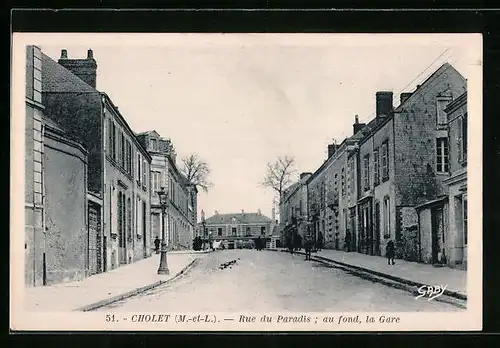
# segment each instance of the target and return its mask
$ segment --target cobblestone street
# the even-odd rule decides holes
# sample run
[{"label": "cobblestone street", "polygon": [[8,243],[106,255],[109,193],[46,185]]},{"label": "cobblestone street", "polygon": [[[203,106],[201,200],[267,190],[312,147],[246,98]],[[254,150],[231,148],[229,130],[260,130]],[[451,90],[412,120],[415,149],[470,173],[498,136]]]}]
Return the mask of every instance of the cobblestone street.
[{"label": "cobblestone street", "polygon": [[269,251],[243,250],[227,250],[209,254],[202,258],[197,266],[185,275],[174,282],[99,309],[101,311],[182,311],[186,312],[235,311],[298,311],[317,312],[326,311],[330,312],[345,311],[396,311],[400,312],[411,311],[460,311],[460,309],[449,304],[421,299],[416,300],[412,294],[407,292],[369,281],[335,268],[329,267],[317,262],[306,262],[303,256]]}]

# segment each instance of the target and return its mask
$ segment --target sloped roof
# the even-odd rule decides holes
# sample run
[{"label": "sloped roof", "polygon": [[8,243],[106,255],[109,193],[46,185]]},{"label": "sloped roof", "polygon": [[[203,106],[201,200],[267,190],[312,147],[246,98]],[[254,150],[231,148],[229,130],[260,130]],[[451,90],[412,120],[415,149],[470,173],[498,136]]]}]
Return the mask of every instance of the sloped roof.
[{"label": "sloped roof", "polygon": [[154,135],[160,137],[159,133],[154,130],[148,130],[150,131],[145,131],[140,133],[136,133],[136,136],[141,136]]},{"label": "sloped roof", "polygon": [[233,222],[233,217],[237,223],[244,224],[257,223],[255,224],[262,223],[268,223],[273,221],[266,216],[258,213],[235,213],[233,214],[218,214],[206,219],[205,222],[208,224],[229,224]]},{"label": "sloped roof", "polygon": [[54,120],[44,115],[43,119],[43,123],[48,126],[61,132],[66,133],[66,130]]},{"label": "sloped roof", "polygon": [[42,54],[42,92],[78,92],[97,93],[97,91],[73,73],[59,64],[43,53]]}]

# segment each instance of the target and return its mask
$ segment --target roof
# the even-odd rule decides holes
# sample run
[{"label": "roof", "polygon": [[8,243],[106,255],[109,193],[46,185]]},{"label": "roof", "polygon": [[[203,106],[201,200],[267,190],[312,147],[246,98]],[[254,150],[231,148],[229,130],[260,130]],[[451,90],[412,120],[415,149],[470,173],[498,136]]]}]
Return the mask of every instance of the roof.
[{"label": "roof", "polygon": [[52,119],[48,117],[44,116],[43,118],[43,122],[46,126],[50,126],[49,127],[64,133],[66,133],[66,132],[62,126]]},{"label": "roof", "polygon": [[97,93],[97,90],[92,87],[70,71],[59,64],[43,53],[42,54],[42,92],[47,92],[66,93],[70,92]]},{"label": "roof", "polygon": [[159,137],[160,137],[159,133],[154,130],[149,130],[151,131],[145,131],[140,133],[136,133],[136,136],[146,136],[153,135]]},{"label": "roof", "polygon": [[232,223],[234,217],[235,221],[241,224],[264,223],[269,223],[273,221],[266,216],[258,213],[235,213],[231,214],[220,214],[214,215],[204,221],[208,224],[228,224]]}]

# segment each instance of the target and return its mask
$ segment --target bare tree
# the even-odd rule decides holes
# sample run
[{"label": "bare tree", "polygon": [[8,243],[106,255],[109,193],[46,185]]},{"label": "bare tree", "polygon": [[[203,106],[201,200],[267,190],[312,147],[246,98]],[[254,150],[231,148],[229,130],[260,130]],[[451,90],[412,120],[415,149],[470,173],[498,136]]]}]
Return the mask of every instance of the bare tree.
[{"label": "bare tree", "polygon": [[207,163],[200,158],[197,154],[192,154],[183,158],[182,159],[183,167],[181,171],[188,181],[199,189],[201,188],[203,191],[208,192],[209,188],[213,187],[213,184],[208,180],[211,170]]},{"label": "bare tree", "polygon": [[281,199],[282,194],[285,188],[292,183],[292,176],[295,172],[294,165],[295,167],[295,161],[293,157],[287,157],[289,156],[281,157],[280,155],[274,163],[267,163],[267,171],[264,179],[261,185],[272,189],[276,192]]}]

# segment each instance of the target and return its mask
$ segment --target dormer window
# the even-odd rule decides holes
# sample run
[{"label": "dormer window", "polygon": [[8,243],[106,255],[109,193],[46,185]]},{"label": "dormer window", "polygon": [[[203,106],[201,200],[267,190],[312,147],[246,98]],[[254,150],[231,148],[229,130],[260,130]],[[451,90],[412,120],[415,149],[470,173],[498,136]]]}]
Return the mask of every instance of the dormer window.
[{"label": "dormer window", "polygon": [[150,139],[150,149],[153,151],[157,151],[158,147],[157,149],[157,139]]}]

